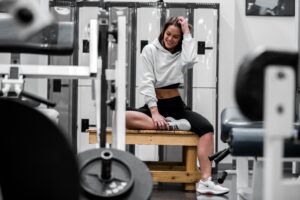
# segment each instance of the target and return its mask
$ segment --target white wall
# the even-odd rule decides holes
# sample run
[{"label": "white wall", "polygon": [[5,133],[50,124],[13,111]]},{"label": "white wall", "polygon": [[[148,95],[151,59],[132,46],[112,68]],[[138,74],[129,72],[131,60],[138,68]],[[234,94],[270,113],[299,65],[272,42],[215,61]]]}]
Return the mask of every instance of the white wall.
[{"label": "white wall", "polygon": [[271,49],[279,49],[284,50],[297,51],[298,47],[298,14],[299,2],[300,1],[296,0],[296,11],[294,17],[281,17],[245,16],[245,1],[237,0],[236,1],[235,33],[236,37],[235,46],[235,66],[239,67],[238,66],[244,56],[248,53],[254,49],[259,46],[264,46]]}]

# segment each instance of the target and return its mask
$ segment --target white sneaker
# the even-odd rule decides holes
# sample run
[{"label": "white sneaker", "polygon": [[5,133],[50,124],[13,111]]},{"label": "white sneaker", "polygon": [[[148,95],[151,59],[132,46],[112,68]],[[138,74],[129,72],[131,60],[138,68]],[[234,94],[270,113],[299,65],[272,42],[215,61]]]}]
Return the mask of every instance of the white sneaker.
[{"label": "white sneaker", "polygon": [[177,120],[171,117],[166,117],[166,119],[167,119],[171,130],[184,130],[186,131],[191,129],[191,125],[188,120],[184,119],[181,119]]},{"label": "white sneaker", "polygon": [[220,195],[225,194],[229,192],[229,189],[216,184],[212,181],[211,177],[204,181],[200,180],[198,183],[198,185],[196,191],[202,194]]}]

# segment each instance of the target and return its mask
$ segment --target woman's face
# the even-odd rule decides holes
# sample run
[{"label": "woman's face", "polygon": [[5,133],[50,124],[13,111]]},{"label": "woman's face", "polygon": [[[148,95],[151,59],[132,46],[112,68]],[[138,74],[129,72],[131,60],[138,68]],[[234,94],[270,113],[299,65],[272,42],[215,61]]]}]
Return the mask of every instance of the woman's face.
[{"label": "woman's face", "polygon": [[178,44],[181,39],[181,30],[177,27],[173,25],[169,25],[164,34],[163,40],[164,46],[167,50],[172,51]]}]

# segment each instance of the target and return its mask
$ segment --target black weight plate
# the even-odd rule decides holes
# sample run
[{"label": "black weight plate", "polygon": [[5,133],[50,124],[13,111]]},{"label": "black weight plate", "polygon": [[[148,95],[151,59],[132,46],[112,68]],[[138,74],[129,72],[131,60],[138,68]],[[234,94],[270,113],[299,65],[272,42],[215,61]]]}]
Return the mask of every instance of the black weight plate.
[{"label": "black weight plate", "polygon": [[72,151],[69,144],[66,139],[64,133],[49,119],[38,111],[18,102],[2,98],[0,101],[0,120],[1,124],[0,135],[0,157],[1,161],[0,170],[0,184],[2,195],[4,200],[28,199],[49,200],[75,200],[79,198],[79,184],[78,167],[76,157]]},{"label": "black weight plate", "polygon": [[[153,186],[152,181],[152,177],[149,170],[144,162],[143,162],[133,155],[127,152],[114,149],[110,148],[109,150],[113,153],[114,160],[118,160],[129,168],[132,173],[132,176],[134,180],[132,188],[129,192],[122,196],[113,198],[108,199],[129,200],[146,200],[150,199],[152,191]],[[92,149],[78,154],[78,158],[79,166],[80,170],[82,170],[88,161],[92,159],[99,158],[102,152],[108,150],[105,148],[101,148],[99,149]],[[94,198],[88,195],[83,191],[80,198],[82,200],[101,199],[99,198]],[[112,170],[112,174],[114,173]],[[100,173],[100,169],[99,170]]]},{"label": "black weight plate", "polygon": [[111,178],[106,180],[102,179],[101,176],[102,171],[103,163],[100,156],[93,157],[88,157],[82,165],[80,169],[81,186],[88,196],[91,196],[97,198],[106,198],[111,199],[124,196],[129,192],[132,187],[134,182],[134,178],[131,170],[126,163],[125,164],[122,160],[112,156],[111,163]]},{"label": "black weight plate", "polygon": [[268,66],[272,65],[290,67],[297,72],[298,54],[297,52],[291,52],[273,51],[262,48],[258,48],[252,52],[245,57],[240,66],[236,77],[235,88],[235,98],[241,112],[245,116],[249,119],[255,121],[261,121],[263,118],[264,86],[265,70]]}]

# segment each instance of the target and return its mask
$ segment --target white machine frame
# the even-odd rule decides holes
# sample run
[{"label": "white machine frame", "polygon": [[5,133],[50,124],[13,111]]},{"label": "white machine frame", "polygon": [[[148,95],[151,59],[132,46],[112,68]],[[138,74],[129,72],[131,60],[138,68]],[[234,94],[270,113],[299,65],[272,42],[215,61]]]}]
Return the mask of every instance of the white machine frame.
[{"label": "white machine frame", "polygon": [[[100,116],[101,111],[100,106],[100,93],[101,95],[100,87],[100,83],[99,79],[101,74],[101,58],[98,58],[98,20],[92,19],[90,22],[90,44],[89,48],[90,56],[90,61],[89,66],[80,66],[58,65],[32,65],[10,64],[0,64],[0,73],[6,77],[2,81],[4,95],[7,95],[11,88],[14,88],[16,93],[20,94],[24,83],[23,76],[30,78],[42,78],[81,79],[87,78],[89,79],[93,78],[97,81],[95,85],[97,128],[97,136],[100,132]],[[116,108],[113,114],[113,142],[112,147],[122,150],[125,150],[125,119],[126,97],[126,16],[118,16],[118,50],[117,54],[118,59],[116,62],[116,69],[111,71],[109,76],[110,80],[116,80]],[[9,76],[11,67],[17,67],[19,71],[19,79],[10,79]]]},{"label": "white machine frame", "polygon": [[280,200],[284,199],[295,200],[299,199],[300,195],[300,180],[284,179],[283,176],[283,169],[284,139],[293,138],[293,129],[295,97],[295,73],[291,67],[281,66],[269,66],[266,70],[265,84],[264,105],[265,132],[264,137],[264,153],[263,184],[263,200]]},{"label": "white machine frame", "polygon": [[126,98],[126,16],[118,16],[118,44],[117,57],[115,75],[116,101],[116,105],[114,113],[113,111],[112,130],[112,147],[121,150],[125,151],[125,137],[126,133],[125,126],[126,128],[125,120]]},{"label": "white machine frame", "polygon": [[[112,148],[113,148],[125,151],[126,149],[125,139],[126,131],[125,117],[126,103],[126,16],[118,16],[118,22],[117,20],[118,28],[118,40],[117,59],[115,64],[116,68],[114,69],[106,69],[105,74],[106,72],[106,79],[112,81],[110,80],[115,80],[115,108],[112,113]],[[101,111],[100,106],[97,109],[96,114],[97,122],[100,122]],[[100,134],[100,123],[97,123],[97,138],[100,142],[99,132]],[[96,103],[96,107],[98,106]]]},{"label": "white machine frame", "polygon": [[300,193],[300,179],[296,180],[288,179],[283,179],[283,162],[299,162],[300,158],[283,158],[284,142],[285,138],[291,138],[295,136],[295,132],[293,128],[294,119],[295,91],[295,74],[290,67],[282,66],[268,66],[265,73],[264,93],[264,127],[265,131],[264,138],[264,157],[254,159],[252,183],[252,187],[249,187],[249,174],[248,163],[249,157],[236,157],[236,166],[237,188],[238,199],[265,200],[281,200],[286,198],[290,200],[294,200],[299,199]]},{"label": "white machine frame", "polygon": [[[24,83],[23,76],[30,78],[57,78],[72,79],[76,78],[80,79],[85,78],[97,78],[98,66],[98,24],[97,20],[90,20],[90,48],[89,46],[90,53],[90,61],[89,66],[73,66],[65,65],[67,66],[61,65],[32,65],[10,64],[0,64],[0,74],[6,77],[2,80],[3,86],[4,84],[3,92],[8,92],[10,88],[15,87],[15,91],[18,95],[20,93],[20,89]],[[12,79],[8,78],[10,71],[11,67],[16,67],[19,71],[18,73],[20,78],[16,79]]]}]

